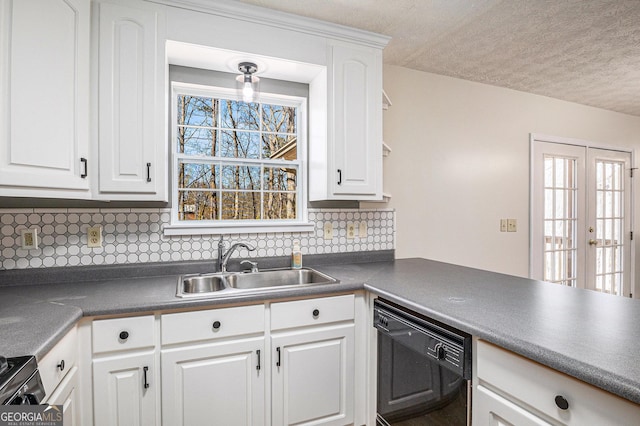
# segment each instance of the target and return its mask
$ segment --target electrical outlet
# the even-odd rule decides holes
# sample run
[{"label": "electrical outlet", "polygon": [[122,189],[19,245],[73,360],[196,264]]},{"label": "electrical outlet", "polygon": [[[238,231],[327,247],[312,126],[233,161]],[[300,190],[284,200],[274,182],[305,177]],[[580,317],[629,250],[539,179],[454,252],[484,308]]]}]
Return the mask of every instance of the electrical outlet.
[{"label": "electrical outlet", "polygon": [[359,225],[359,238],[364,239],[367,237],[367,222],[365,221],[361,221]]},{"label": "electrical outlet", "polygon": [[500,232],[507,232],[507,219],[500,219]]},{"label": "electrical outlet", "polygon": [[32,229],[26,229],[22,230],[21,235],[21,249],[27,250],[38,249],[39,242],[38,239],[37,227]]},{"label": "electrical outlet", "polygon": [[517,232],[517,220],[515,219],[508,219],[507,222],[507,232]]},{"label": "electrical outlet", "polygon": [[327,240],[332,240],[333,238],[333,226],[332,222],[325,222],[324,225],[324,239]]},{"label": "electrical outlet", "polygon": [[356,232],[354,223],[352,222],[348,222],[347,225],[347,231],[346,235],[347,239],[354,239],[355,237]]},{"label": "electrical outlet", "polygon": [[92,248],[102,247],[102,226],[95,226],[87,228],[87,247]]}]

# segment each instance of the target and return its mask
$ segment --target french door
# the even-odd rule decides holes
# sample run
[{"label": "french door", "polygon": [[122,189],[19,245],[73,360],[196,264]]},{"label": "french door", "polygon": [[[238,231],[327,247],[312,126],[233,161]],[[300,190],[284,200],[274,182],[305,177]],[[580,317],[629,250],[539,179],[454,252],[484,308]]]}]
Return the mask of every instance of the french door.
[{"label": "french door", "polygon": [[632,291],[631,240],[632,236],[631,221],[632,214],[631,195],[631,152],[594,148],[576,144],[569,140],[538,137],[534,135],[532,139],[531,258],[531,277],[560,284],[630,297]]}]

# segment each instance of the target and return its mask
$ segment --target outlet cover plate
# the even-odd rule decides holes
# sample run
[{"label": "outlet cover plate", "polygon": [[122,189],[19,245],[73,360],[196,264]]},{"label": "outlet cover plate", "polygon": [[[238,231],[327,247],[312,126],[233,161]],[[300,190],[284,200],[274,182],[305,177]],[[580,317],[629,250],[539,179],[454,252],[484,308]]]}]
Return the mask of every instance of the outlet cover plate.
[{"label": "outlet cover plate", "polygon": [[368,233],[367,226],[367,222],[363,220],[363,221],[360,222],[359,227],[359,238],[361,239],[365,239],[367,236],[367,231]]},{"label": "outlet cover plate", "polygon": [[347,225],[347,231],[346,235],[347,239],[354,239],[356,235],[356,231],[355,224],[352,222],[348,222]]},{"label": "outlet cover plate", "polygon": [[38,232],[36,227],[32,229],[25,229],[21,231],[21,249],[27,250],[38,249],[39,242],[38,237]]},{"label": "outlet cover plate", "polygon": [[102,247],[102,226],[94,226],[87,229],[87,246],[90,248],[95,248]]},{"label": "outlet cover plate", "polygon": [[324,239],[327,240],[332,240],[333,238],[333,226],[332,222],[325,222],[324,225]]}]

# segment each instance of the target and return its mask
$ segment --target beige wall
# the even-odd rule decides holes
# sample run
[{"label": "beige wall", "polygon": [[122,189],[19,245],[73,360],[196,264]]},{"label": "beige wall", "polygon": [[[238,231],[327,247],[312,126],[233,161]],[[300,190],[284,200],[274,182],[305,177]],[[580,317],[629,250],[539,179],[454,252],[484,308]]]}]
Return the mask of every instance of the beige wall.
[{"label": "beige wall", "polygon": [[[384,66],[384,88],[394,104],[384,114],[384,140],[393,150],[384,161],[384,188],[393,196],[388,206],[396,209],[396,258],[422,257],[528,277],[529,251],[529,137],[531,132],[587,140],[603,145],[635,149],[640,146],[640,118],[512,90],[391,66]],[[517,218],[519,230],[515,233],[499,233],[499,218]]]}]

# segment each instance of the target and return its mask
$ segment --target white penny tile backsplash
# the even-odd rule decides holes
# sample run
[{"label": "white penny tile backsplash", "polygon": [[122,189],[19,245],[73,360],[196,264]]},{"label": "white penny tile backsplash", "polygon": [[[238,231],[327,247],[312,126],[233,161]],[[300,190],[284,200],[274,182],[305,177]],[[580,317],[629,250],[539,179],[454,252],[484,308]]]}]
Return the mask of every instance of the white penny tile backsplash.
[{"label": "white penny tile backsplash", "polygon": [[[60,209],[0,209],[0,270],[66,266],[120,264],[150,262],[212,259],[216,257],[218,235],[164,236],[162,227],[170,222],[170,210],[157,208],[139,209]],[[392,209],[309,209],[309,220],[316,226],[313,232],[303,232],[232,234],[225,236],[226,241],[241,241],[254,245],[258,249],[251,253],[241,250],[237,256],[244,257],[290,256],[293,239],[300,239],[303,254],[316,254],[384,250],[395,249],[395,215]],[[39,243],[38,249],[25,250],[21,248],[21,230],[37,228]],[[102,225],[103,247],[87,248],[87,227]],[[356,230],[354,238],[347,238],[347,223],[364,222],[367,226],[366,238],[361,238]],[[332,222],[334,232],[332,240],[325,240],[323,232],[325,222]]]}]

